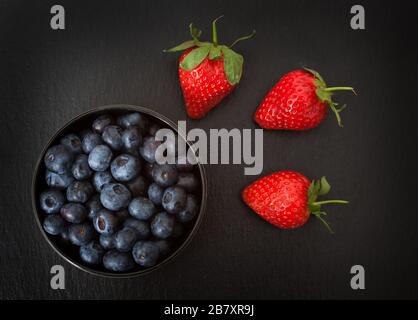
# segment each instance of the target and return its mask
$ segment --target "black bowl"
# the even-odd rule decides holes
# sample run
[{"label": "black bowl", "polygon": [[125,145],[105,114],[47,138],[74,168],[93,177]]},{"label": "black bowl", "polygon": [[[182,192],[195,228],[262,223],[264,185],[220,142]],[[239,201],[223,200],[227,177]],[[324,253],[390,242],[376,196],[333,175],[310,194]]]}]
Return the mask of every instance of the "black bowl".
[{"label": "black bowl", "polygon": [[101,266],[97,267],[87,266],[83,263],[79,257],[78,247],[64,242],[58,237],[47,234],[42,227],[42,222],[46,214],[40,209],[39,200],[40,193],[48,188],[45,181],[45,167],[43,159],[48,148],[59,143],[60,138],[64,135],[71,132],[79,132],[90,127],[93,121],[99,116],[106,113],[116,116],[129,112],[136,111],[144,114],[150,119],[158,123],[163,127],[169,128],[178,133],[176,124],[162,115],[152,110],[142,107],[130,105],[109,105],[90,110],[72,119],[53,135],[44,148],[36,164],[32,182],[32,205],[34,210],[36,222],[43,236],[52,248],[63,258],[68,262],[80,269],[91,274],[107,277],[118,278],[124,278],[142,275],[154,271],[174,258],[188,245],[197,231],[204,217],[207,198],[207,184],[206,177],[203,166],[199,164],[195,166],[195,175],[200,178],[201,183],[199,190],[196,194],[200,199],[200,208],[197,218],[187,225],[185,231],[182,236],[175,241],[172,252],[155,266],[146,269],[138,266],[130,272],[120,273],[112,272],[107,270]]}]

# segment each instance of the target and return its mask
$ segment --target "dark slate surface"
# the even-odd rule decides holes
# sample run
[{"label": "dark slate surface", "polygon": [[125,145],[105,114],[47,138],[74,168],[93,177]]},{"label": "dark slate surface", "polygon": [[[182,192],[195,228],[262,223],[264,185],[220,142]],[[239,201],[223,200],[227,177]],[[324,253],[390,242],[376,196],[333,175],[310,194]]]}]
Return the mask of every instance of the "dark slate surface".
[{"label": "dark slate surface", "polygon": [[[0,140],[1,144],[0,187],[0,298],[107,298],[111,299],[204,298],[418,298],[416,287],[418,283],[416,190],[416,143],[417,95],[417,44],[412,32],[416,27],[417,8],[404,0],[391,5],[366,0],[366,31],[352,31],[349,26],[351,1],[155,1],[59,1],[67,10],[67,30],[54,32],[49,27],[51,1],[0,1]],[[300,230],[287,232],[275,229],[250,212],[240,200],[240,190],[256,177],[243,176],[243,166],[206,166],[209,182],[209,202],[206,220],[190,246],[172,262],[158,271],[140,278],[122,280],[97,278],[76,269],[61,259],[45,242],[35,224],[31,203],[30,185],[35,163],[42,148],[52,134],[71,118],[93,107],[117,103],[125,103],[146,106],[164,114],[173,120],[186,119],[176,73],[176,54],[163,54],[161,50],[188,39],[187,25],[191,21],[204,29],[204,37],[210,37],[210,20],[221,14],[226,16],[219,24],[220,41],[228,42],[256,28],[258,37],[236,47],[245,57],[245,70],[240,86],[228,99],[201,121],[188,121],[188,127],[215,128],[256,128],[250,117],[264,95],[283,73],[304,65],[320,70],[329,84],[351,84],[357,89],[358,97],[342,93],[338,98],[349,105],[343,116],[345,128],[339,129],[331,116],[319,129],[303,133],[264,132],[264,173],[286,168],[300,170],[313,179],[325,174],[334,187],[330,196],[345,198],[352,202],[348,206],[327,208],[336,234],[332,236],[314,219]],[[54,291],[49,288],[49,268],[55,264],[63,264],[66,270],[66,290]],[[353,264],[362,264],[366,269],[366,291],[351,291],[349,269]]]}]

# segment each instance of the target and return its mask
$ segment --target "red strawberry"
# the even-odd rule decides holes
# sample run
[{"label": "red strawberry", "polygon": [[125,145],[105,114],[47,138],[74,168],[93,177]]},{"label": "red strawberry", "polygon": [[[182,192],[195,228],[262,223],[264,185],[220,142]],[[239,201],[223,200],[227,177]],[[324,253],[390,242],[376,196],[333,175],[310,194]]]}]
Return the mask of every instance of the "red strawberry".
[{"label": "red strawberry", "polygon": [[327,223],[322,217],[327,214],[321,210],[321,204],[338,203],[345,204],[349,202],[341,200],[335,200],[317,201],[317,197],[327,194],[330,190],[330,186],[324,176],[319,180],[310,182],[304,175],[294,171],[280,171],[264,177],[257,180],[245,188],[242,194],[244,202],[260,216],[271,224],[283,229],[291,229],[299,227],[305,224],[312,213],[323,222],[332,233],[332,231]]},{"label": "red strawberry", "polygon": [[190,118],[198,119],[203,117],[235,88],[239,82],[242,74],[243,57],[232,50],[231,47],[240,41],[251,38],[255,34],[254,30],[251,35],[243,37],[235,41],[231,46],[219,45],[217,38],[216,22],[219,18],[214,20],[212,24],[213,38],[213,42],[200,42],[199,39],[201,32],[190,24],[190,32],[193,39],[185,42],[171,49],[166,52],[186,51],[181,57],[179,63],[179,77],[187,112]]},{"label": "red strawberry", "polygon": [[290,130],[305,130],[313,128],[319,125],[323,120],[327,113],[328,107],[335,113],[338,124],[342,127],[340,113],[345,106],[338,108],[338,105],[332,101],[332,92],[340,90],[349,90],[355,93],[353,88],[349,87],[333,87],[327,88],[325,82],[318,72],[310,69],[304,70],[295,70],[283,76],[279,81],[271,90],[264,99],[254,115],[254,120],[263,128],[267,129]]}]

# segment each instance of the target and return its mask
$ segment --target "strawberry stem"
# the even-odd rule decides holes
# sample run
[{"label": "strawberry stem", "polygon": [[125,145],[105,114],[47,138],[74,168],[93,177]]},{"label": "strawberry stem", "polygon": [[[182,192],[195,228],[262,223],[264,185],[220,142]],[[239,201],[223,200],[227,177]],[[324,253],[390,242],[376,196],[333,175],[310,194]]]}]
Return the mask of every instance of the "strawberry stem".
[{"label": "strawberry stem", "polygon": [[321,210],[321,205],[328,204],[347,204],[349,201],[341,200],[329,200],[317,201],[317,197],[326,195],[330,191],[331,187],[325,177],[320,178],[322,179],[312,181],[308,189],[308,202],[309,212],[312,214],[322,222],[330,232],[330,233],[334,233],[324,218],[327,214]]},{"label": "strawberry stem", "polygon": [[231,48],[236,44],[241,41],[253,38],[256,33],[256,32],[254,29],[250,35],[248,35],[244,36],[237,39],[228,47]]},{"label": "strawberry stem", "polygon": [[342,86],[340,87],[327,87],[325,81],[317,71],[311,69],[305,68],[305,70],[311,73],[315,78],[316,93],[320,101],[326,103],[334,113],[336,117],[339,126],[342,127],[342,123],[340,113],[345,107],[345,106],[338,108],[338,104],[332,101],[332,95],[334,91],[352,91],[356,95],[357,95],[354,89],[355,88]]},{"label": "strawberry stem", "polygon": [[328,92],[339,91],[351,91],[356,94],[354,90],[354,88],[350,87],[326,87],[328,88],[324,88],[323,90]]},{"label": "strawberry stem", "polygon": [[343,200],[326,200],[322,201],[314,202],[311,204],[315,205],[332,204],[347,204],[350,202]]},{"label": "strawberry stem", "polygon": [[222,15],[221,15],[212,22],[212,29],[213,43],[214,47],[217,47],[218,43],[218,39],[217,32],[216,22],[224,16]]}]

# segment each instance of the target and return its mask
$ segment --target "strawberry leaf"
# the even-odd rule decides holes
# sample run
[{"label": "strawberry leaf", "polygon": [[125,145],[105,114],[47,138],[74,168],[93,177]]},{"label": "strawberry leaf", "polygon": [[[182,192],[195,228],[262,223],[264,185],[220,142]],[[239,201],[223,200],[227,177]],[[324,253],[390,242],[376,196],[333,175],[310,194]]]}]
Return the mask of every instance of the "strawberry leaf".
[{"label": "strawberry leaf", "polygon": [[305,67],[304,69],[312,74],[315,78],[314,82],[316,87],[316,94],[320,101],[326,103],[334,113],[336,117],[339,126],[342,127],[342,123],[340,113],[344,107],[342,108],[337,108],[337,103],[333,102],[332,97],[333,92],[338,91],[352,91],[355,95],[356,93],[354,89],[355,88],[343,86],[337,87],[327,87],[327,86],[324,80],[318,72],[314,70]]},{"label": "strawberry leaf", "polygon": [[317,194],[315,190],[315,180],[313,180],[310,185],[308,189],[308,203],[311,203],[315,201],[317,197]]},{"label": "strawberry leaf", "polygon": [[331,187],[324,176],[320,180],[320,187],[318,191],[318,195],[323,196],[321,195],[325,195],[330,191]]},{"label": "strawberry leaf", "polygon": [[309,72],[317,79],[319,83],[317,84],[321,87],[326,87],[326,84],[324,80],[320,74],[318,73],[320,72],[315,71],[315,70],[304,67],[304,71],[305,70]]},{"label": "strawberry leaf", "polygon": [[311,213],[318,212],[321,208],[321,206],[316,204],[311,204],[313,203],[309,204],[309,210]]},{"label": "strawberry leaf", "polygon": [[329,225],[322,217],[328,215],[323,211],[321,210],[321,206],[327,204],[347,204],[349,201],[341,200],[329,200],[317,201],[318,196],[321,196],[326,194],[330,191],[331,187],[324,176],[319,180],[313,180],[308,188],[308,211],[312,214],[322,222],[328,229],[332,234],[333,232]]},{"label": "strawberry leaf", "polygon": [[166,50],[163,51],[165,52],[172,52],[183,51],[192,47],[196,45],[195,41],[193,40],[189,40],[187,41],[186,41],[177,46],[174,47]]},{"label": "strawberry leaf", "polygon": [[192,37],[194,40],[195,41],[199,41],[199,37],[201,36],[202,32],[202,31],[196,28],[193,24],[194,23],[190,23],[189,27],[190,33]]},{"label": "strawberry leaf", "polygon": [[219,59],[221,57],[222,53],[221,48],[218,46],[211,46],[211,48],[209,54],[209,59],[212,60]]},{"label": "strawberry leaf", "polygon": [[206,46],[199,47],[191,51],[186,56],[180,64],[180,67],[185,70],[191,70],[198,66],[206,57],[208,54],[210,50],[210,46],[208,45]]},{"label": "strawberry leaf", "polygon": [[320,101],[323,102],[330,103],[331,101],[331,95],[328,91],[327,93],[323,88],[317,88],[315,91]]},{"label": "strawberry leaf", "polygon": [[212,44],[209,42],[203,42],[197,41],[196,43],[195,41],[196,46],[201,47],[205,46],[209,46]]},{"label": "strawberry leaf", "polygon": [[226,76],[228,81],[231,85],[235,85],[239,83],[240,80],[242,75],[243,61],[243,57],[232,50],[225,46],[221,46],[223,47],[221,48],[224,58],[224,68]]},{"label": "strawberry leaf", "polygon": [[334,232],[331,227],[330,224],[321,216],[326,216],[326,214],[325,212],[317,211],[318,212],[313,212],[314,216],[320,220],[331,234],[334,234]]}]

